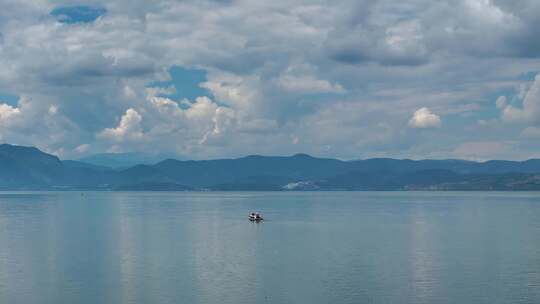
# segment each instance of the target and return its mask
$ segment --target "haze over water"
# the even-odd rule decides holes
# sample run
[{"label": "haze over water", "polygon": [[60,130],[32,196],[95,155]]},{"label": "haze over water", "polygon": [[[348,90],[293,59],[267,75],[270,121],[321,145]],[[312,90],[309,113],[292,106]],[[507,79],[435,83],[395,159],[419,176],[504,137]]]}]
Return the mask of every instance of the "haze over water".
[{"label": "haze over water", "polygon": [[[187,193],[179,192],[0,192],[0,303],[359,303],[540,303],[540,193],[534,192],[268,192]],[[267,220],[259,224],[249,222],[246,215],[251,211],[260,211]]]}]

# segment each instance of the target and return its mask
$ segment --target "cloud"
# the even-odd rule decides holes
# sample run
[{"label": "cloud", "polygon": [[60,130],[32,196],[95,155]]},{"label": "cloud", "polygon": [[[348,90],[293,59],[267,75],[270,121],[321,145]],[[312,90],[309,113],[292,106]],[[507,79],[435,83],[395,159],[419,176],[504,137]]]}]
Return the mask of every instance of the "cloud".
[{"label": "cloud", "polygon": [[522,123],[540,123],[540,74],[537,74],[534,81],[528,90],[523,99],[521,107],[516,107],[512,105],[505,105],[502,109],[502,116],[503,120],[507,122]]},{"label": "cloud", "polygon": [[[160,97],[150,94],[147,98],[149,102],[153,105],[153,111],[147,111],[147,118],[154,121],[151,125],[153,126],[147,134],[147,138],[151,138],[155,141],[151,144],[155,146],[155,142],[160,142],[160,146],[170,149],[170,145],[175,145],[174,148],[181,151],[189,151],[211,145],[220,144],[228,136],[231,131],[241,131],[242,127],[237,119],[237,113],[232,109],[228,107],[219,105],[209,98],[204,96],[196,98],[194,102],[184,99],[178,102],[166,97]],[[177,137],[179,142],[169,140]],[[149,92],[156,92],[152,90]]]},{"label": "cloud", "polygon": [[281,87],[288,91],[304,93],[310,94],[323,93],[344,93],[345,91],[341,85],[337,84],[332,84],[326,80],[315,79],[314,77],[306,76],[304,77],[288,75],[284,75],[277,80],[277,84]]},{"label": "cloud", "polygon": [[248,133],[265,133],[273,131],[276,131],[279,127],[277,122],[275,120],[267,119],[254,119],[252,120],[244,120],[240,122],[239,129],[240,131]]},{"label": "cloud", "polygon": [[[77,147],[89,144],[88,152],[115,151],[161,151],[193,158],[236,156],[253,153],[279,154],[294,153],[298,150],[321,155],[355,158],[377,155],[420,157],[444,152],[451,156],[452,148],[463,142],[487,141],[494,129],[501,139],[526,141],[520,134],[525,127],[536,126],[538,120],[533,100],[535,82],[529,76],[540,71],[540,22],[537,16],[540,4],[534,0],[512,1],[439,1],[409,0],[397,5],[391,0],[321,1],[275,1],[270,4],[259,1],[160,1],[92,0],[79,9],[66,10],[67,1],[25,1],[5,0],[0,15],[0,94],[25,97],[17,104],[2,105],[2,140],[27,145],[35,145],[48,151],[62,151],[66,157],[78,156]],[[445,127],[437,147],[420,133],[402,128],[411,119],[411,127],[433,127],[441,124],[439,114],[445,117]],[[422,107],[436,109],[437,115],[429,112],[417,121],[409,115]],[[508,96],[498,106],[502,114],[494,111],[493,96]],[[493,122],[489,128],[478,128],[478,121]],[[511,92],[520,88],[524,95],[512,97]],[[189,77],[193,70],[205,77]],[[189,83],[197,88],[191,90],[182,84]],[[502,125],[501,121],[523,123]],[[291,133],[300,140],[291,142]],[[522,153],[534,152],[536,147]]]},{"label": "cloud", "polygon": [[304,94],[331,93],[345,93],[345,89],[338,83],[333,84],[326,80],[317,78],[316,74],[317,72],[315,68],[306,64],[296,64],[288,67],[286,71],[279,76],[276,80],[276,84],[283,89],[289,92]]},{"label": "cloud", "polygon": [[528,139],[536,139],[540,138],[540,128],[538,127],[528,127],[524,129],[523,129],[521,133],[520,134],[521,137]]},{"label": "cloud", "polygon": [[[17,100],[17,106],[13,106],[5,104],[0,104],[0,136],[4,142],[27,145],[38,143],[45,141],[52,146],[60,144],[61,146],[69,144],[68,138],[72,137],[80,131],[74,123],[65,116],[61,109],[53,105],[49,105],[38,102],[23,95]],[[50,149],[46,146],[41,146],[44,150],[53,151],[64,151],[60,148]]]},{"label": "cloud", "polygon": [[440,117],[432,112],[426,107],[423,107],[414,112],[413,117],[409,121],[409,125],[413,128],[436,128],[440,127],[441,121]]},{"label": "cloud", "polygon": [[499,109],[504,109],[507,105],[507,98],[504,96],[499,96],[496,101],[496,107]]},{"label": "cloud", "polygon": [[256,109],[262,98],[257,90],[259,80],[257,76],[246,76],[236,75],[232,73],[224,72],[213,72],[209,74],[209,81],[201,83],[201,87],[208,89],[215,98],[228,106],[241,109],[248,112]]},{"label": "cloud", "polygon": [[0,124],[5,125],[9,123],[15,117],[19,115],[20,115],[20,109],[18,108],[13,107],[7,104],[0,104]]},{"label": "cloud", "polygon": [[495,158],[502,155],[507,155],[512,148],[510,144],[506,142],[490,141],[481,141],[477,142],[468,142],[462,143],[457,146],[453,152],[454,155],[460,158],[472,160],[482,161]]},{"label": "cloud", "polygon": [[83,154],[87,152],[89,150],[90,146],[89,144],[82,144],[78,146],[73,150],[77,153],[82,154]]},{"label": "cloud", "polygon": [[200,143],[201,144],[211,143],[211,141],[215,141],[223,138],[223,134],[228,131],[231,126],[235,123],[235,113],[230,109],[221,107],[217,108],[212,118],[213,125],[212,129],[205,133]]},{"label": "cloud", "polygon": [[102,138],[109,139],[116,142],[121,142],[127,140],[132,140],[137,141],[143,139],[143,134],[141,126],[142,117],[135,109],[129,108],[121,118],[119,123],[116,128],[107,128],[98,134],[98,138]]},{"label": "cloud", "polygon": [[410,20],[397,23],[388,27],[374,26],[366,27],[361,24],[354,31],[344,30],[348,34],[336,33],[335,37],[327,42],[327,49],[331,57],[336,60],[342,62],[355,64],[365,62],[375,62],[385,65],[418,65],[427,63],[429,54],[422,32],[421,23],[417,20]]}]

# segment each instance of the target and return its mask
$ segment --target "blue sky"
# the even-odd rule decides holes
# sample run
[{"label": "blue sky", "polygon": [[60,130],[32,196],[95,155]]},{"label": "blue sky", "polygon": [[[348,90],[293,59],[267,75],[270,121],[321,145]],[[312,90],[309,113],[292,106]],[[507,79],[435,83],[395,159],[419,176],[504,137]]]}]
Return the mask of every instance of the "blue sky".
[{"label": "blue sky", "polygon": [[55,17],[59,22],[70,24],[77,23],[87,23],[95,21],[99,17],[106,13],[106,9],[101,7],[81,6],[62,6],[54,8],[51,12],[51,15]]},{"label": "blue sky", "polygon": [[433,1],[421,0],[393,1],[389,0],[301,1],[181,1],[105,0],[74,1],[52,0],[28,1],[4,0],[0,20],[0,142],[35,146],[64,158],[79,158],[90,154],[108,152],[136,152],[173,155],[195,159],[242,156],[249,154],[289,155],[301,152],[320,156],[353,159],[375,157],[415,158],[523,159],[540,157],[540,5],[539,1],[480,0]]},{"label": "blue sky", "polygon": [[200,84],[207,81],[206,71],[204,70],[194,68],[190,69],[184,68],[180,66],[172,66],[168,71],[169,79],[164,81],[157,81],[149,84],[149,87],[174,88],[172,92],[162,95],[174,100],[180,100],[184,99],[193,100],[200,96],[211,96],[211,92],[204,88],[200,87]]},{"label": "blue sky", "polygon": [[10,106],[16,106],[19,99],[19,96],[8,94],[10,93],[1,93],[0,91],[0,100],[4,103]]}]

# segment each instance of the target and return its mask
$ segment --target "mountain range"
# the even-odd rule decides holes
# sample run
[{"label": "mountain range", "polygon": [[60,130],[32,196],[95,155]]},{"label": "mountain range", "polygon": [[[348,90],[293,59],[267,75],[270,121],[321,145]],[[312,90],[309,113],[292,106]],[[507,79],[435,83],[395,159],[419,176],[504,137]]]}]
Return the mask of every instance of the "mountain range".
[{"label": "mountain range", "polygon": [[140,164],[153,164],[165,159],[174,157],[172,155],[164,154],[153,154],[134,152],[129,153],[103,153],[90,155],[79,159],[77,161],[95,165],[99,166],[108,167],[115,169],[124,169]]},{"label": "mountain range", "polygon": [[505,161],[497,160],[482,162],[459,160],[417,160],[380,158],[345,161],[327,158],[317,158],[302,153],[291,156],[266,156],[254,155],[233,159],[199,160],[184,160],[168,159],[152,164],[139,164],[131,166],[102,165],[83,161],[61,160],[57,157],[43,152],[36,148],[2,144],[0,148],[0,189],[7,190],[154,190],[178,191],[189,190],[235,190],[239,191],[272,190],[279,191],[302,190],[503,190],[540,190],[540,159],[534,159],[523,161]]}]

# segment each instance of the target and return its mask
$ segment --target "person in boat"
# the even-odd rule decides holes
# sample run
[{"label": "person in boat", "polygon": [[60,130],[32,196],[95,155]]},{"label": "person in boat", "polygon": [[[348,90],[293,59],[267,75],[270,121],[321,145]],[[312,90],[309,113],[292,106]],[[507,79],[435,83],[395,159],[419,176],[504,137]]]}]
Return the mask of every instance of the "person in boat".
[{"label": "person in boat", "polygon": [[262,218],[260,214],[259,213],[252,212],[249,216],[250,220],[254,220],[257,221],[262,220]]}]

